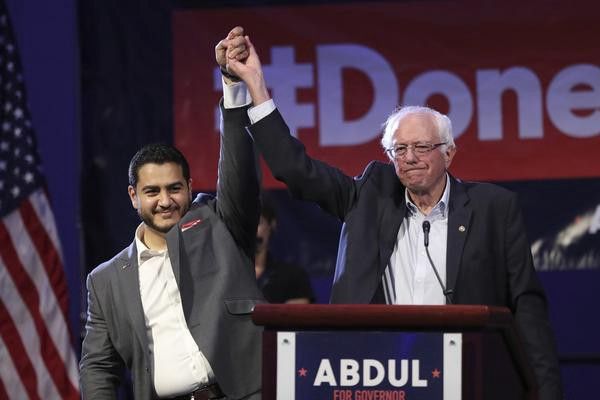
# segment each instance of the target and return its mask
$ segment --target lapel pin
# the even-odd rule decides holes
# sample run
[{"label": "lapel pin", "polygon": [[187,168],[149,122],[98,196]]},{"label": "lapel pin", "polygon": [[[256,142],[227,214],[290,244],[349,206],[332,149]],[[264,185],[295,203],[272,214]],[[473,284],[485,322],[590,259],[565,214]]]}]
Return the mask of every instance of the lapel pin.
[{"label": "lapel pin", "polygon": [[121,267],[123,269],[127,268],[128,265],[126,264]]},{"label": "lapel pin", "polygon": [[191,221],[190,221],[181,225],[181,232],[184,232],[189,229],[197,225],[202,222],[202,219],[196,219]]},{"label": "lapel pin", "polygon": [[464,225],[460,225],[458,229],[460,232],[465,232],[466,230],[465,226]]}]

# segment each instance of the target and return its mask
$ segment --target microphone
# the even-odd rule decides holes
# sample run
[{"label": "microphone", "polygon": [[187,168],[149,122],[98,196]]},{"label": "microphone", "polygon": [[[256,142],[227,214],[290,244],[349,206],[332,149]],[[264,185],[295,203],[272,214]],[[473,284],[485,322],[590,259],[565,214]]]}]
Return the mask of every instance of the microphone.
[{"label": "microphone", "polygon": [[424,234],[424,243],[426,252],[428,259],[438,281],[443,293],[446,298],[448,304],[453,304],[451,296],[453,294],[453,290],[447,289],[443,283],[435,266],[429,252],[428,248],[429,242],[430,222],[426,220],[422,223],[422,227]]}]

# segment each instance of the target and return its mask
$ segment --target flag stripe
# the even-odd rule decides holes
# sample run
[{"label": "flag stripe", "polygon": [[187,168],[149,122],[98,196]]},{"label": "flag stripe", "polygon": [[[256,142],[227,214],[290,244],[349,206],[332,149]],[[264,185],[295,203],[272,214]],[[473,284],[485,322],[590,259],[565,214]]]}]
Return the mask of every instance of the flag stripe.
[{"label": "flag stripe", "polygon": [[32,317],[13,280],[8,274],[8,269],[0,257],[0,271],[3,284],[1,294],[2,300],[17,329],[24,346],[24,348],[34,368],[37,382],[37,393],[43,393],[51,398],[59,398],[59,395],[51,378],[48,372],[40,351],[41,347],[40,340]]},{"label": "flag stripe", "polygon": [[[59,348],[62,357],[65,362],[66,367],[66,371],[72,384],[75,388],[79,388],[79,365],[72,348],[73,337],[69,329],[68,320],[68,304],[69,296],[66,277],[64,271],[59,241],[53,214],[45,190],[37,190],[30,195],[27,202],[27,206],[31,205],[31,221],[31,225],[37,224],[41,228],[35,231],[44,237],[44,246],[35,244],[39,255],[40,253],[48,271],[49,259],[55,261],[51,266],[53,270],[59,272],[52,273],[48,272],[49,275],[54,275],[58,282],[52,284],[55,288],[54,293],[62,309],[64,303],[63,315],[63,319],[52,316],[50,317],[52,321],[56,321],[59,325],[59,333],[53,330],[52,334]],[[30,236],[34,238],[38,237],[30,231]],[[27,228],[30,224],[24,220]],[[41,242],[38,238],[37,243]],[[48,245],[51,242],[53,246]],[[61,293],[60,288],[63,289]]]},{"label": "flag stripe", "polygon": [[0,241],[3,245],[0,249],[0,256],[5,260],[5,264],[13,280],[33,319],[35,327],[40,339],[42,357],[50,375],[57,386],[62,399],[74,398],[73,394],[77,392],[64,372],[65,368],[59,353],[45,324],[40,311],[41,306],[39,294],[34,284],[29,275],[25,271],[25,269],[18,256],[6,226],[5,227],[4,223],[0,225]]},{"label": "flag stripe", "polygon": [[28,199],[37,215],[39,220],[42,224],[48,234],[48,236],[52,241],[54,248],[58,253],[61,260],[63,260],[59,238],[52,210],[51,210],[49,198],[45,189],[41,189],[33,192]]},{"label": "flag stripe", "polygon": [[[78,374],[77,363],[71,348],[71,340],[65,315],[60,312],[56,295],[51,289],[48,276],[44,271],[43,261],[40,257],[40,253],[31,250],[35,248],[27,231],[25,221],[21,219],[22,212],[18,213],[14,212],[5,218],[5,224],[17,251],[19,259],[35,285],[41,297],[45,300],[40,309],[41,314],[50,333],[50,338],[54,341],[60,356],[66,367],[66,371],[72,384],[77,387]],[[57,265],[53,265],[52,268],[62,270],[62,263]],[[39,221],[27,221],[27,224],[39,224]],[[31,204],[26,199],[22,204]],[[36,215],[33,211],[32,219],[36,219]],[[63,297],[67,297],[66,291]],[[49,251],[44,247],[45,252]]]},{"label": "flag stripe", "polygon": [[0,379],[0,398],[7,399],[9,399],[8,393],[7,393],[4,385],[2,379]]},{"label": "flag stripe", "polygon": [[[2,360],[2,368],[0,368],[0,376],[10,389],[11,393],[15,394],[27,392],[30,399],[39,399],[37,392],[37,380],[34,368],[28,356],[18,331],[5,306],[3,301],[0,301],[0,360]],[[0,397],[8,399],[15,396],[10,397],[8,395]]]},{"label": "flag stripe", "polygon": [[59,304],[63,315],[64,321],[68,321],[68,291],[61,259],[43,225],[41,224],[33,207],[29,200],[25,200],[21,203],[20,212],[23,223],[29,235],[28,235],[35,247],[38,255],[43,255],[42,259],[42,263],[47,275],[50,285]]}]

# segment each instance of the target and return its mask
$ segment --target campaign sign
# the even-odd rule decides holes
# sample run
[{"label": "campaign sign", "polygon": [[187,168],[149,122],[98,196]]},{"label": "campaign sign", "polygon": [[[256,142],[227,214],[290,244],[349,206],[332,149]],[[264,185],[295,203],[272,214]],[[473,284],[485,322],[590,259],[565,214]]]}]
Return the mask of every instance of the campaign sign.
[{"label": "campaign sign", "polygon": [[277,399],[385,400],[404,400],[460,398],[460,371],[461,335],[426,332],[351,332],[330,331],[326,332],[278,332],[277,363]]},{"label": "campaign sign", "polygon": [[[221,75],[214,58],[214,47],[234,25],[241,24],[255,45],[261,60],[268,87],[292,134],[302,141],[311,156],[335,166],[351,176],[359,175],[371,160],[388,161],[380,144],[382,123],[398,105],[428,105],[449,115],[458,152],[450,168],[451,172],[462,179],[504,181],[596,177],[600,175],[598,152],[600,145],[600,53],[598,49],[600,2],[591,2],[575,7],[569,2],[553,2],[504,0],[495,2],[467,1],[460,2],[416,1],[258,7],[191,9],[178,10],[173,16],[173,50],[174,142],[189,158],[194,190],[215,188],[219,153],[219,100],[222,94]],[[263,184],[267,188],[281,187],[265,169]]]}]

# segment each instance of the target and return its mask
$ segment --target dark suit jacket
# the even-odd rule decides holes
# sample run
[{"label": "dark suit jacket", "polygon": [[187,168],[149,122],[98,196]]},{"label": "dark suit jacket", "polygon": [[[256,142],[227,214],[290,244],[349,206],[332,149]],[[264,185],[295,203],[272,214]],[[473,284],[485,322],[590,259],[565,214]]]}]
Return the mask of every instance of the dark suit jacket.
[{"label": "dark suit jacket", "polygon": [[[259,398],[261,366],[261,330],[252,323],[250,314],[255,304],[264,300],[256,284],[253,261],[256,230],[259,214],[259,187],[252,142],[242,127],[247,123],[246,108],[224,110],[224,133],[221,137],[221,148],[217,197],[201,194],[194,201],[191,208],[177,225],[167,233],[168,251],[181,296],[184,313],[190,331],[200,349],[207,358],[224,393],[231,399],[245,398],[253,394],[252,398]],[[134,242],[111,260],[94,269],[88,277],[88,316],[80,366],[82,397],[94,400],[116,398],[116,390],[123,365],[131,369],[135,398],[142,400],[157,398],[153,384],[152,358],[149,351],[146,329],[139,288],[137,254]],[[182,230],[182,225],[195,220],[201,221],[189,229]]]},{"label": "dark suit jacket", "polygon": [[[529,245],[515,195],[507,190],[491,184],[461,182],[451,177],[446,264],[448,288],[454,291],[453,300],[455,304],[479,304],[505,306],[512,310],[521,333],[544,398],[560,398],[560,380],[554,342],[547,315],[545,296],[534,269]],[[303,145],[291,136],[284,121],[277,110],[248,129],[276,179],[284,182],[295,197],[316,202],[326,211],[338,217],[343,223],[331,299],[332,303],[383,303],[382,276],[391,256],[406,209],[404,190],[392,165],[373,161],[367,166],[362,175],[353,179],[335,168],[307,156]]]}]

